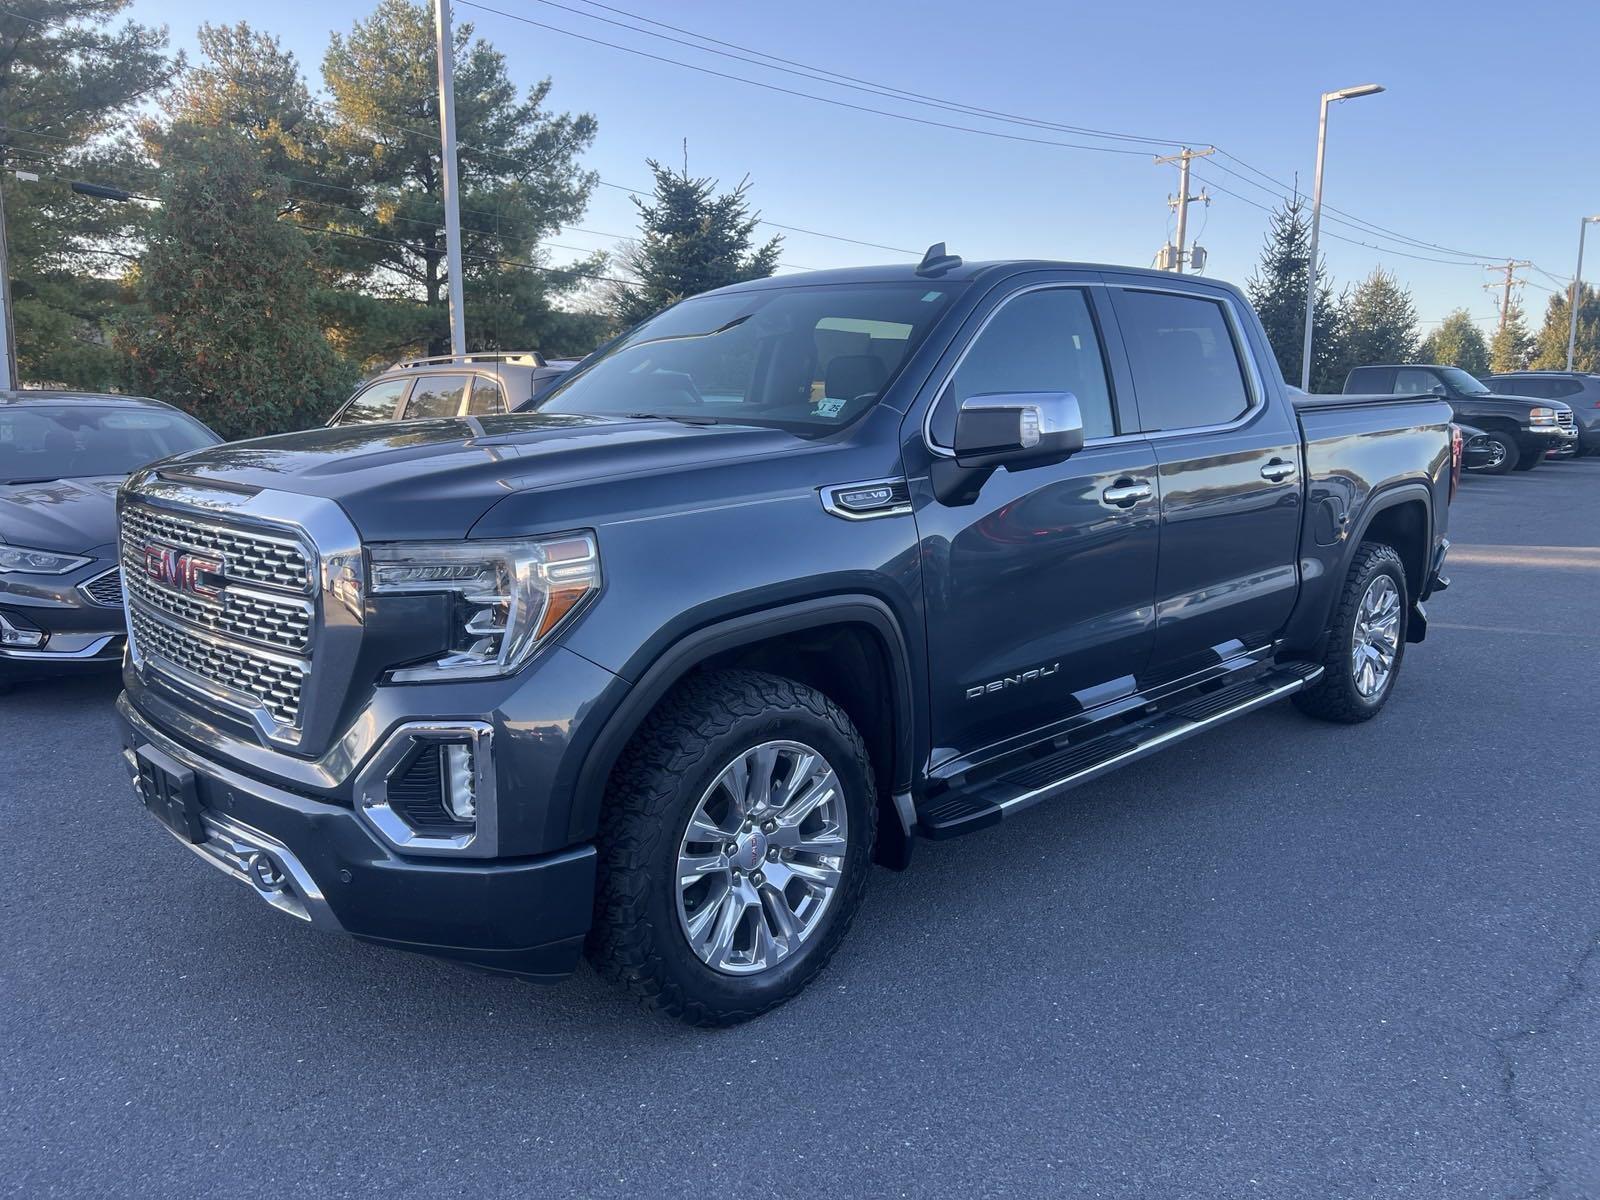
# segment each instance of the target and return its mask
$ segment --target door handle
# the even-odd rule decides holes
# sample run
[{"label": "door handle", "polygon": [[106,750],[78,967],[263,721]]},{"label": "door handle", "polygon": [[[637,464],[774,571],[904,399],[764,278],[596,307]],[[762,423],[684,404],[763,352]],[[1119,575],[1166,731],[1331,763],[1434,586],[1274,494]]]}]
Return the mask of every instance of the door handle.
[{"label": "door handle", "polygon": [[1117,480],[1115,484],[1105,489],[1102,493],[1103,500],[1107,503],[1122,508],[1129,508],[1141,501],[1151,498],[1153,491],[1149,483],[1136,481],[1125,477]]},{"label": "door handle", "polygon": [[1276,458],[1261,468],[1260,474],[1264,478],[1274,482],[1280,482],[1294,475],[1297,469],[1294,464]]}]

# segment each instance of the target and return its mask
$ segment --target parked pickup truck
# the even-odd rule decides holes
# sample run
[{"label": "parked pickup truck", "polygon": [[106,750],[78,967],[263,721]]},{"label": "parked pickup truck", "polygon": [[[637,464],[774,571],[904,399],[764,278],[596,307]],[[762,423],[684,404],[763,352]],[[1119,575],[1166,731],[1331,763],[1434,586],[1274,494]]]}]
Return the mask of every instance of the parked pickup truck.
[{"label": "parked pickup truck", "polygon": [[1513,470],[1528,471],[1541,463],[1549,451],[1577,447],[1578,432],[1572,408],[1561,401],[1532,399],[1518,394],[1499,394],[1460,367],[1413,364],[1362,366],[1349,371],[1344,387],[1346,393],[1387,392],[1402,394],[1431,394],[1448,402],[1457,420],[1483,431],[1478,443],[1486,457],[1477,469],[1488,474],[1504,474]]},{"label": "parked pickup truck", "polygon": [[[1435,397],[1289,397],[1259,323],[1235,287],[1171,274],[1044,262],[965,264],[935,248],[921,265],[836,271],[746,283],[681,302],[585,362],[528,413],[317,430],[202,450],[143,471],[121,491],[121,541],[132,635],[120,710],[128,765],[146,806],[193,850],[293,917],[380,943],[549,981],[572,972],[582,952],[649,1007],[702,1025],[746,1019],[792,996],[823,968],[860,906],[873,861],[904,868],[915,841],[981,830],[1129,762],[1287,696],[1313,717],[1362,722],[1383,708],[1441,577],[1452,474],[1449,406]],[[1266,744],[1253,761],[1259,769],[1300,770]]]}]

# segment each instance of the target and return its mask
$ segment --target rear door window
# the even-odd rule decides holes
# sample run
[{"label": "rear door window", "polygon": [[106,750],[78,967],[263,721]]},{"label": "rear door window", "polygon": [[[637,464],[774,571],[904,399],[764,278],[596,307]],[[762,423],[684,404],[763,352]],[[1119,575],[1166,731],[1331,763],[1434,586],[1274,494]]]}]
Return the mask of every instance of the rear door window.
[{"label": "rear door window", "polygon": [[1149,433],[1229,424],[1248,413],[1252,402],[1244,366],[1222,303],[1205,297],[1117,288],[1113,297],[1130,364],[1142,426]]},{"label": "rear door window", "polygon": [[339,427],[394,420],[396,407],[412,381],[405,378],[378,381],[357,394],[346,406],[333,423]]},{"label": "rear door window", "polygon": [[405,411],[405,419],[455,417],[460,413],[462,397],[467,383],[466,377],[458,375],[421,376],[416,382],[409,402]]},{"label": "rear door window", "polygon": [[1399,394],[1427,394],[1442,386],[1440,380],[1430,371],[1414,368],[1401,367],[1396,370],[1392,392]]},{"label": "rear door window", "polygon": [[496,381],[480,377],[473,377],[466,415],[478,416],[498,414],[506,411],[500,386]]}]

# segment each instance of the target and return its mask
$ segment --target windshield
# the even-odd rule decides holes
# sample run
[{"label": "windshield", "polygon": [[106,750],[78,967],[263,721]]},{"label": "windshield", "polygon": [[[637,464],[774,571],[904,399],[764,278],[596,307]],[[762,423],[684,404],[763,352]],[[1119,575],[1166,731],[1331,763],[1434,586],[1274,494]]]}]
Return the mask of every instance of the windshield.
[{"label": "windshield", "polygon": [[155,460],[214,443],[219,440],[202,425],[186,415],[170,410],[73,403],[58,405],[28,405],[0,406],[0,483],[18,483],[82,477],[126,475]]},{"label": "windshield", "polygon": [[853,421],[873,405],[955,295],[952,286],[917,283],[779,288],[708,296],[681,302],[634,330],[530,406],[541,412],[612,416],[649,415],[697,423],[724,422],[775,426],[804,434],[821,434]]},{"label": "windshield", "polygon": [[1453,390],[1460,394],[1476,395],[1489,393],[1490,389],[1466,371],[1457,367],[1444,367],[1439,369],[1441,375]]}]

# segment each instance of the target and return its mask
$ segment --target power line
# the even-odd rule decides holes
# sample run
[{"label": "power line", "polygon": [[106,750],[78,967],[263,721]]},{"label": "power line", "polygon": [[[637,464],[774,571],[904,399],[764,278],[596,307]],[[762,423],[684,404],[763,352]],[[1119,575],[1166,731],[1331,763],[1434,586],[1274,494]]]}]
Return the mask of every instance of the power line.
[{"label": "power line", "polygon": [[[791,75],[888,98],[1011,124],[1108,139],[1167,146],[1181,144],[1180,140],[1125,133],[1063,123],[996,110],[902,88],[820,67],[707,35],[594,0],[583,0],[585,4],[697,39],[692,41],[661,34],[552,0],[534,0],[546,6],[691,49]],[[464,5],[496,11],[471,0],[457,0]]]},{"label": "power line", "polygon": [[1068,142],[951,123],[854,103],[785,87],[697,65],[552,25],[470,0],[456,0],[456,2],[554,33],[678,67],[779,93],[912,123],[1017,142],[1104,153],[1144,157],[1146,151]]}]

